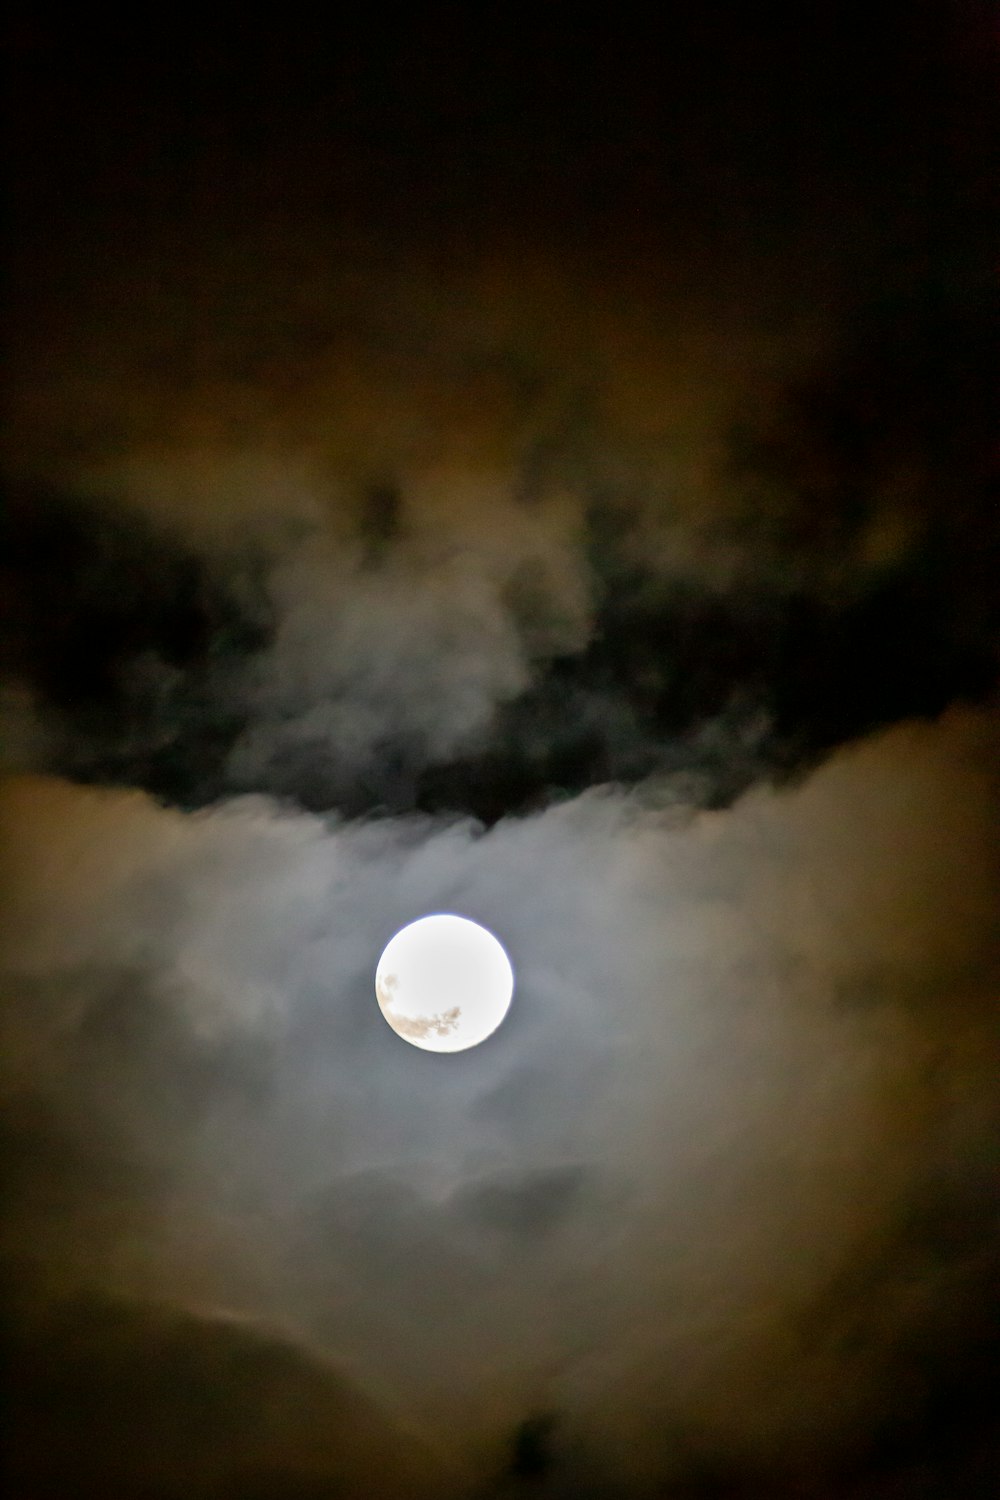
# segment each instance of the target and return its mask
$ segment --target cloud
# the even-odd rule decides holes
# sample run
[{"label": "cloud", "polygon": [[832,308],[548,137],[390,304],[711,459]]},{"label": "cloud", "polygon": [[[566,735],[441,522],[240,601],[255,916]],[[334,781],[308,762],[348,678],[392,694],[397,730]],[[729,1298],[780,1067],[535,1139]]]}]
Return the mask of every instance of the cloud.
[{"label": "cloud", "polygon": [[[546,1484],[585,1491],[717,1473],[768,1474],[776,1493],[802,1469],[888,1486],[921,1448],[907,1413],[969,1409],[989,1374],[980,1313],[998,1246],[986,1182],[997,1139],[992,1004],[996,986],[995,723],[989,714],[953,713],[936,725],[907,724],[834,758],[794,790],[755,789],[727,811],[651,806],[645,797],[598,792],[492,828],[418,818],[345,823],[251,796],[193,814],[162,807],[143,794],[16,777],[3,790],[5,1044],[5,1144],[12,1170],[4,1250],[18,1280],[60,1300],[76,1292],[239,1311],[347,1368],[377,1401],[485,1476],[515,1462],[517,1428],[544,1412],[558,1412]],[[431,909],[460,909],[503,935],[519,981],[510,1019],[485,1046],[453,1058],[416,1054],[385,1027],[371,993],[374,960],[391,931]]]},{"label": "cloud", "polygon": [[[992,500],[992,314],[977,281],[938,314],[918,286],[852,308],[853,337],[791,309],[780,339],[752,298],[734,327],[721,310],[657,286],[596,288],[589,273],[527,249],[515,265],[485,254],[447,270],[419,250],[404,265],[373,244],[339,243],[332,270],[322,233],[299,235],[277,226],[265,256],[252,237],[223,249],[206,228],[140,289],[121,267],[69,309],[54,351],[36,331],[19,344],[5,545],[4,708],[13,763],[107,785],[138,785],[183,807],[255,791],[346,816],[421,811],[496,820],[602,784],[681,775],[686,801],[724,805],[759,779],[783,779],[878,726],[984,696],[997,681],[996,524]],[[190,335],[204,359],[191,371],[149,342],[177,335],[170,289],[212,269],[215,287]],[[275,367],[261,353],[284,339]]]},{"label": "cloud", "polygon": [[[974,17],[930,11],[855,31],[810,9],[779,37],[693,20],[593,39],[534,29],[488,46],[429,28],[348,48],[161,28],[155,47],[15,23],[9,403],[0,541],[0,884],[0,1138],[8,1209],[0,1233],[28,1493],[289,1494],[431,1491],[585,1497],[832,1494],[867,1500],[993,1493],[996,1269],[997,716],[996,308],[985,206],[989,38]],[[385,1027],[371,993],[375,959],[394,930],[431,909],[465,911],[502,935],[518,974],[510,1018],[482,1048],[450,1058],[417,1055]]]},{"label": "cloud", "polygon": [[396,1429],[339,1371],[304,1349],[245,1318],[91,1295],[19,1308],[6,1344],[12,1437],[6,1458],[19,1493],[85,1495],[111,1492],[167,1497],[193,1494],[247,1500],[278,1497],[441,1495],[454,1492],[455,1476],[414,1438]]}]

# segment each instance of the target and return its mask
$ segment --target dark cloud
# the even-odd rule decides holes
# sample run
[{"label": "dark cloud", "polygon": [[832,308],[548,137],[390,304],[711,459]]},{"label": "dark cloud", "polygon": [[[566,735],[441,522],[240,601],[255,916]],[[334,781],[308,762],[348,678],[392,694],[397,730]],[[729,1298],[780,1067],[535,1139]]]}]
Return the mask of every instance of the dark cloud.
[{"label": "dark cloud", "polygon": [[140,785],[186,808],[253,790],[323,811],[469,813],[488,823],[603,783],[680,775],[688,800],[724,806],[754,781],[807,770],[835,746],[891,722],[983,695],[996,680],[996,297],[991,265],[988,57],[976,6],[933,7],[869,23],[864,44],[826,11],[782,30],[781,46],[708,19],[672,19],[642,34],[570,38],[541,24],[534,40],[429,28],[358,49],[169,31],[152,52],[134,35],[110,47],[44,27],[14,30],[17,236],[3,642],[8,760],[106,784]]},{"label": "dark cloud", "polygon": [[[650,509],[671,525],[666,492],[638,474],[603,492],[591,458],[571,485],[577,531],[548,539],[549,555],[496,556],[458,533],[448,551],[421,549],[400,519],[414,502],[397,483],[373,483],[359,494],[351,534],[321,523],[275,547],[260,537],[220,554],[135,507],[16,489],[6,520],[8,670],[35,695],[47,767],[101,782],[139,785],[188,807],[237,791],[267,791],[314,810],[470,813],[488,823],[599,784],[682,774],[688,799],[724,806],[757,778],[782,778],[814,763],[836,745],[903,717],[937,715],[952,701],[983,696],[996,683],[998,542],[991,426],[995,328],[982,309],[962,307],[958,318],[912,309],[879,318],[841,365],[788,390],[768,417],[736,435],[717,477],[723,505],[705,527],[730,537],[727,575],[656,556]],[[517,505],[518,469],[503,475],[503,505]],[[586,458],[574,439],[555,467]]]},{"label": "dark cloud", "polygon": [[47,711],[47,761],[90,780],[144,785],[179,800],[208,778],[240,727],[240,709],[226,689],[234,667],[267,640],[266,603],[249,570],[228,579],[216,574],[181,540],[150,525],[140,514],[31,488],[12,494],[3,519],[4,665],[12,683],[26,685]]},{"label": "dark cloud", "polygon": [[409,1495],[450,1493],[454,1479],[416,1439],[398,1431],[340,1372],[278,1334],[240,1318],[90,1295],[22,1305],[7,1319],[7,1473],[18,1495],[83,1497],[111,1493],[158,1497],[201,1495],[237,1500],[263,1500],[266,1496]]},{"label": "dark cloud", "polygon": [[516,1237],[528,1238],[547,1235],[573,1209],[586,1185],[587,1173],[578,1167],[562,1167],[554,1169],[543,1169],[511,1176],[500,1175],[483,1182],[466,1185],[456,1206],[486,1232],[497,1231]]}]

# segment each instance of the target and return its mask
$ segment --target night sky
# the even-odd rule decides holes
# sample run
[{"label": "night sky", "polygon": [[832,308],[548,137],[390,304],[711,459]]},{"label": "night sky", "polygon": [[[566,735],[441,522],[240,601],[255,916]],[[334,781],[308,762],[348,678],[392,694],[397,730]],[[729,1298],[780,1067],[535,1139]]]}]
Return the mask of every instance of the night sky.
[{"label": "night sky", "polygon": [[[332,10],[324,20],[52,20],[18,6],[5,31],[8,370],[0,554],[0,932],[5,1426],[16,1500],[318,1500],[322,1497],[950,1500],[993,1494],[997,1469],[1000,882],[1000,539],[997,335],[1000,22],[985,2],[868,7],[673,6],[655,24],[550,5],[534,16],[472,5],[410,16]],[[481,1048],[446,1057],[409,1049],[381,1020],[372,985],[378,954],[399,926],[436,910],[485,922],[509,950],[518,985],[509,1019]]]}]

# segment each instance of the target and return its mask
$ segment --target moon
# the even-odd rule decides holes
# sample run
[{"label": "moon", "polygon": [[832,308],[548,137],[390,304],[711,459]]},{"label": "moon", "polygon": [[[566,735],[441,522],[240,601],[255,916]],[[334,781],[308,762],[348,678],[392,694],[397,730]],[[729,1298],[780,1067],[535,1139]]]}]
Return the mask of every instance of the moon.
[{"label": "moon", "polygon": [[511,962],[499,941],[490,931],[469,919],[451,914],[434,914],[420,918],[397,932],[384,949],[376,969],[375,992],[382,1014],[389,1026],[410,1045],[433,1052],[458,1052],[478,1045],[493,1033],[505,1018],[513,996],[514,978]]}]

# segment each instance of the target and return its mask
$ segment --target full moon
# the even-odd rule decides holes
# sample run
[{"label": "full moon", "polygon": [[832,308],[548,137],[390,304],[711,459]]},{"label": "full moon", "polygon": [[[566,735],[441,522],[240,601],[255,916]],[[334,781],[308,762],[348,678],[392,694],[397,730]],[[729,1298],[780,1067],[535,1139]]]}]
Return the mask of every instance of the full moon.
[{"label": "full moon", "polygon": [[513,969],[503,947],[492,933],[471,920],[451,914],[436,914],[423,917],[400,930],[388,943],[378,963],[375,980],[376,997],[385,1020],[399,1036],[416,1047],[437,1052],[457,1052],[480,1044],[497,1029],[509,1009],[514,987]]}]

